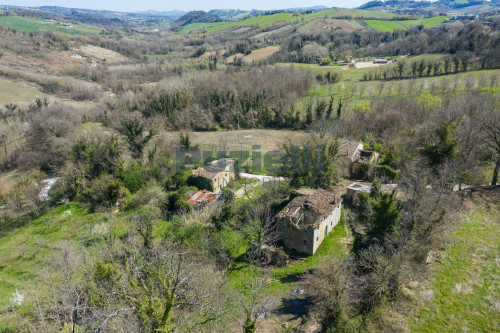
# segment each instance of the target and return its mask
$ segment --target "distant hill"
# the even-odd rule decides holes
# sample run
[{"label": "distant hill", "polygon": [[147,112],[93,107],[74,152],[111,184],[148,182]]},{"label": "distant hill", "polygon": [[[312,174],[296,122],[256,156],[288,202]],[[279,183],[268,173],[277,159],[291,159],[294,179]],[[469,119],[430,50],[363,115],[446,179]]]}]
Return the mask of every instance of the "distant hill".
[{"label": "distant hill", "polygon": [[213,9],[208,12],[208,13],[217,17],[223,20],[229,20],[227,21],[235,20],[239,20],[249,16],[252,16],[252,11],[247,10],[229,9]]},{"label": "distant hill", "polygon": [[191,11],[177,19],[176,22],[177,25],[183,26],[194,23],[210,23],[223,21],[221,19],[211,14],[207,13],[203,11]]},{"label": "distant hill", "polygon": [[283,9],[286,11],[307,11],[309,10],[314,11],[318,11],[323,10],[329,8],[325,6],[312,6],[310,7],[296,7]]},{"label": "distant hill", "polygon": [[328,8],[325,6],[314,6],[310,7],[300,7],[288,8],[276,10],[260,10],[256,9],[250,10],[228,9],[214,9],[209,11],[208,13],[217,17],[223,20],[230,21],[235,21],[245,19],[245,18],[258,16],[266,14],[279,12],[302,12],[311,11],[311,12],[324,10]]},{"label": "distant hill", "polygon": [[136,14],[147,16],[160,17],[165,17],[175,19],[177,19],[188,13],[185,11],[174,10],[168,11],[161,11],[149,10],[147,11],[133,12]]},{"label": "distant hill", "polygon": [[374,1],[370,1],[359,7],[361,9],[376,11],[384,11],[397,13],[410,12],[424,14],[436,12],[457,12],[473,14],[478,14],[500,9],[500,0],[494,0],[490,1],[486,0],[449,0],[427,1],[403,0],[388,0],[386,1],[376,0]]}]

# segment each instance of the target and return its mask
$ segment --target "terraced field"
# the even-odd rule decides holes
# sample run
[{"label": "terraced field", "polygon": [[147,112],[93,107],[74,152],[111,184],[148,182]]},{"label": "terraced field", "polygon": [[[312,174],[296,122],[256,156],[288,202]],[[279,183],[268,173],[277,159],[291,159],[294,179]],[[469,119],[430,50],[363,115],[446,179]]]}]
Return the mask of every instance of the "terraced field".
[{"label": "terraced field", "polygon": [[281,13],[270,15],[265,15],[247,18],[247,19],[239,21],[204,23],[195,23],[187,25],[179,31],[180,34],[184,34],[199,29],[203,29],[207,32],[212,32],[231,28],[237,26],[248,26],[257,25],[261,27],[273,24],[279,21],[292,22],[290,21],[305,22],[316,19],[335,16],[339,12],[335,9],[327,9],[327,10],[301,15],[295,15],[291,13]]},{"label": "terraced field", "polygon": [[390,19],[395,17],[395,14],[391,13],[366,10],[358,9],[340,9],[339,8],[337,17],[348,16],[352,18],[376,19]]},{"label": "terraced field", "polygon": [[[396,16],[392,13],[378,12],[366,10],[354,9],[340,9],[333,8],[306,14],[279,13],[271,15],[264,15],[252,17],[239,21],[216,22],[210,23],[195,23],[187,25],[178,32],[183,34],[199,30],[209,33],[232,28],[238,26],[251,26],[255,25],[262,27],[270,25],[280,21],[285,22],[302,25],[303,32],[320,27],[334,28],[339,27],[349,32],[362,27],[356,20],[362,21],[364,19],[369,26],[378,30],[389,31],[398,30],[406,30],[412,25],[422,24],[427,27],[438,25],[444,21],[445,17],[437,17],[426,19],[399,21],[388,21]],[[324,21],[318,23],[315,21]]]},{"label": "terraced field", "polygon": [[366,23],[372,28],[376,30],[391,32],[395,30],[406,30],[413,26],[422,25],[427,28],[437,26],[444,23],[447,17],[444,16],[440,16],[436,17],[433,17],[425,19],[413,20],[396,21],[378,20],[365,20]]},{"label": "terraced field", "polygon": [[98,27],[80,24],[67,23],[63,23],[55,21],[46,21],[39,19],[17,16],[0,16],[0,25],[22,31],[32,32],[39,31],[50,31],[75,35],[98,35],[102,31]]},{"label": "terraced field", "polygon": [[362,29],[364,27],[356,20],[350,20],[334,19],[330,18],[328,19],[323,19],[313,20],[300,27],[298,30],[301,33],[320,33],[326,31],[340,29],[346,32],[351,32],[358,29]]}]

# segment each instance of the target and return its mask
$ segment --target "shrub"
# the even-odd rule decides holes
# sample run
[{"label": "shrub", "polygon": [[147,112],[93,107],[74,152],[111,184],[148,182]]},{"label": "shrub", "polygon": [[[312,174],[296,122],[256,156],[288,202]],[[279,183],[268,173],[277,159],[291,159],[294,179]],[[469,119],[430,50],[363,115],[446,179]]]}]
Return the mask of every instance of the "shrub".
[{"label": "shrub", "polygon": [[329,57],[325,57],[321,59],[321,64],[322,66],[329,65],[332,61]]},{"label": "shrub", "polygon": [[143,167],[136,162],[132,162],[126,169],[124,175],[123,182],[126,188],[130,190],[131,193],[135,193],[140,189],[143,184],[145,180],[145,171]]},{"label": "shrub", "polygon": [[164,206],[166,198],[166,194],[163,190],[160,185],[153,181],[151,181],[143,187],[132,196],[131,202],[128,206],[128,208],[133,209],[143,206],[147,205],[157,207]]},{"label": "shrub", "polygon": [[114,136],[107,138],[96,136],[91,136],[89,137],[80,137],[75,143],[72,148],[72,157],[75,162],[81,164],[84,168],[89,178],[96,178],[105,173],[112,174],[119,172],[121,161],[121,150],[119,145],[118,138]]},{"label": "shrub", "polygon": [[82,199],[94,206],[100,207],[98,206],[111,207],[117,204],[118,208],[127,206],[131,201],[131,195],[129,190],[123,186],[119,180],[109,175],[107,175],[93,181],[92,185],[82,193]]},{"label": "shrub", "polygon": [[392,180],[394,180],[398,177],[400,170],[396,170],[387,165],[377,165],[373,167],[373,172],[379,176],[382,177]]}]

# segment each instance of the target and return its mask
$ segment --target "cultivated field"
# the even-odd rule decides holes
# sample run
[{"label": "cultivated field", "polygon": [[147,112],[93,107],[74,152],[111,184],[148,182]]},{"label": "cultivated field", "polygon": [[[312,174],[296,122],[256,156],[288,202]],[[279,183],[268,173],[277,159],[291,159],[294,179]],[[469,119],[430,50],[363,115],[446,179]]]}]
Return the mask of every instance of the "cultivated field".
[{"label": "cultivated field", "polygon": [[326,31],[337,30],[341,29],[343,31],[347,32],[351,32],[362,28],[361,24],[354,20],[330,19],[318,19],[320,20],[315,20],[305,24],[298,29],[299,32],[304,33],[320,33]]},{"label": "cultivated field", "polygon": [[278,46],[272,46],[264,48],[252,51],[250,54],[243,57],[243,60],[247,62],[251,62],[265,59],[277,52],[279,51],[280,47]]},{"label": "cultivated field", "polygon": [[232,28],[238,26],[257,26],[262,27],[270,25],[280,21],[286,22],[299,23],[321,18],[326,18],[335,16],[338,13],[336,9],[330,9],[326,10],[302,15],[296,15],[289,13],[282,13],[252,17],[239,21],[224,22],[204,23],[194,23],[184,26],[179,32],[181,35],[195,30],[202,29],[208,33]]},{"label": "cultivated field", "polygon": [[[311,135],[303,131],[278,130],[266,129],[244,129],[239,131],[235,130],[229,131],[203,132],[191,132],[190,137],[194,145],[199,145],[200,149],[217,150],[223,145],[228,150],[240,150],[241,147],[245,150],[250,150],[253,145],[259,145],[263,151],[267,151],[281,148],[283,144],[291,142],[297,144],[303,141]],[[178,140],[179,134],[175,132],[169,132],[165,135],[171,140]]]},{"label": "cultivated field", "polygon": [[433,18],[414,20],[391,21],[383,20],[365,20],[366,23],[371,27],[377,30],[392,32],[395,30],[406,30],[413,26],[422,25],[425,27],[432,27],[437,26],[444,23],[446,19],[446,16],[431,17]]},{"label": "cultivated field", "polygon": [[85,35],[99,35],[101,30],[97,27],[81,24],[53,21],[46,21],[39,19],[17,16],[0,16],[0,25],[1,25],[22,31],[32,32],[39,31],[48,31],[46,30],[74,35],[84,34]]},{"label": "cultivated field", "polygon": [[126,62],[128,61],[127,57],[123,56],[123,55],[111,50],[92,45],[84,45],[77,50],[85,56],[90,57],[97,59],[102,62],[105,62],[109,64],[116,64]]}]

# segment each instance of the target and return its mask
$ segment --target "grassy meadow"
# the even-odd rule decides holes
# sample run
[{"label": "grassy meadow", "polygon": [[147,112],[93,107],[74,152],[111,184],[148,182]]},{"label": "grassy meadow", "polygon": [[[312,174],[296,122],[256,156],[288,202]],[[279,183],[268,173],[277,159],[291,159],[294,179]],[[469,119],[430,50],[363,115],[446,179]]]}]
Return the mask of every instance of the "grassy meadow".
[{"label": "grassy meadow", "polygon": [[433,268],[435,270],[428,294],[433,295],[429,301],[425,303],[422,308],[414,313],[410,321],[413,332],[497,332],[500,328],[500,322],[498,314],[500,307],[498,296],[500,292],[500,269],[498,262],[500,231],[500,213],[498,204],[493,202],[489,207],[474,212],[468,215],[463,224],[457,226],[450,236],[450,246],[438,256],[438,260]]},{"label": "grassy meadow", "polygon": [[422,25],[427,28],[437,26],[444,23],[446,19],[446,16],[437,16],[432,18],[413,20],[390,21],[388,20],[365,20],[366,23],[372,28],[376,30],[391,32],[395,30],[406,30],[413,26]]},{"label": "grassy meadow", "polygon": [[34,18],[18,16],[0,16],[0,25],[3,26],[22,31],[31,32],[50,31],[69,34],[72,35],[87,35],[96,36],[100,34],[101,30],[99,27],[82,24],[66,23],[67,27],[60,22],[50,22],[45,23],[44,20]]},{"label": "grassy meadow", "polygon": [[24,102],[33,102],[37,98],[43,98],[47,96],[36,88],[25,83],[14,82],[4,79],[0,78],[0,105],[9,104],[11,103],[16,104]]}]

